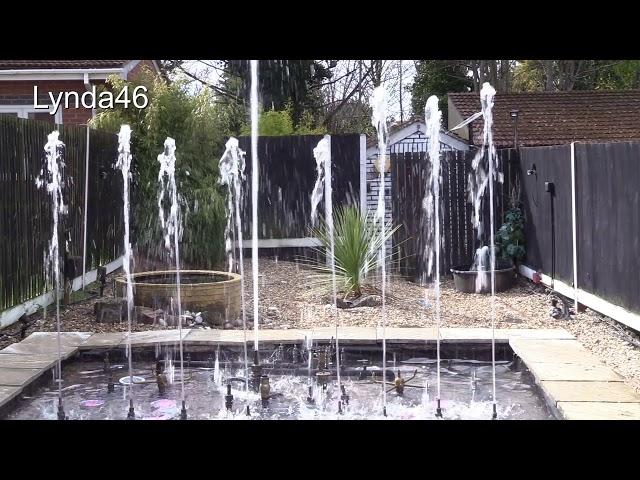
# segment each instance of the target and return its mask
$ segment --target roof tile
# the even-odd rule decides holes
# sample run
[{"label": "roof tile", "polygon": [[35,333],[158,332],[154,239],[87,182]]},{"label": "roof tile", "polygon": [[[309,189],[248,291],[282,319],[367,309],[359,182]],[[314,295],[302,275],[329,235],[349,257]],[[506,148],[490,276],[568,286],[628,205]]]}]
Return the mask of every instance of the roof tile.
[{"label": "roof tile", "polygon": [[[494,142],[497,147],[512,147],[514,139],[514,123],[510,116],[510,110],[518,110],[518,145],[523,146],[534,146],[564,144],[574,141],[626,141],[632,139],[640,139],[640,90],[615,91],[611,90],[549,92],[496,94],[493,113],[493,134]],[[480,98],[477,92],[471,93],[449,93],[449,98],[463,118],[467,118],[480,110]],[[472,122],[473,141],[474,145],[481,145],[484,119],[480,118]]]}]

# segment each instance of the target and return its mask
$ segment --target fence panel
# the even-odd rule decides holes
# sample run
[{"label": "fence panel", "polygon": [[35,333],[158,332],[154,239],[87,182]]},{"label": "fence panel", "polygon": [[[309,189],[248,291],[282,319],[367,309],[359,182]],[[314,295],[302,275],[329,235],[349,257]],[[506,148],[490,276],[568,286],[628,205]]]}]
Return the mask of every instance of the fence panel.
[{"label": "fence panel", "polygon": [[578,287],[624,308],[640,313],[640,143],[623,142],[603,144],[575,144],[577,194],[576,198]]},{"label": "fence panel", "polygon": [[[309,236],[311,204],[310,198],[316,179],[316,163],[312,151],[324,136],[318,135],[305,136],[267,136],[258,138],[259,179],[259,239],[301,238]],[[334,208],[344,203],[359,203],[359,168],[360,135],[332,135],[332,174],[333,202]],[[251,145],[249,137],[239,137],[240,148],[246,152],[246,171],[247,178],[244,196],[243,222],[245,239],[251,238]],[[323,218],[323,207],[320,205],[319,218]]]},{"label": "fence panel", "polygon": [[[52,214],[50,197],[44,188],[39,189],[36,184],[44,164],[44,146],[51,131],[51,123],[0,116],[0,310],[4,310],[46,292],[44,258],[52,233]],[[119,173],[112,168],[117,150],[117,135],[91,130],[90,150],[89,212],[93,212],[87,231],[88,251],[95,245],[93,257],[88,256],[88,269],[113,260],[120,255],[122,233],[121,180]],[[63,194],[68,210],[66,215],[61,216],[59,225],[61,253],[68,244],[69,255],[81,258],[83,253],[83,236],[86,146],[86,126],[59,126],[61,141],[65,143],[63,153],[64,165],[62,173],[64,185]]]},{"label": "fence panel", "polygon": [[[467,188],[468,177],[472,170],[472,161],[475,155],[474,151],[446,151],[441,153],[441,194],[440,199],[441,259],[440,266],[442,274],[448,274],[453,267],[471,265],[476,250],[480,245],[489,244],[490,221],[488,197],[489,193],[487,188],[482,205],[483,219],[483,234],[479,240],[471,222],[473,207],[468,201]],[[423,256],[424,252],[427,226],[425,213],[422,207],[426,184],[429,180],[431,165],[425,152],[407,152],[399,151],[391,154],[392,184],[392,212],[394,224],[401,226],[394,237],[394,245],[399,250],[396,259],[400,273],[421,282],[427,280],[427,266]],[[498,151],[498,162],[500,171],[504,173],[504,183],[495,182],[494,203],[495,229],[499,228],[505,213],[509,207],[509,198],[512,187],[516,184],[518,156],[515,150]]]}]

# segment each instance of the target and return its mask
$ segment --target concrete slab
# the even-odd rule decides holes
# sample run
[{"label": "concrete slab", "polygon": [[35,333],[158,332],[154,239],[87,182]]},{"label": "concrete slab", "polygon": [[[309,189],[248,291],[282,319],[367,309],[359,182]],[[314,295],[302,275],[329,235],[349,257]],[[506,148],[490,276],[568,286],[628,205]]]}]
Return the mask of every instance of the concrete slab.
[{"label": "concrete slab", "polygon": [[542,340],[524,339],[511,339],[510,344],[515,353],[521,357],[527,363],[567,363],[585,365],[602,365],[602,363],[596,356],[591,353],[576,340]]},{"label": "concrete slab", "polygon": [[622,382],[623,378],[619,375],[609,368],[602,365],[584,365],[568,363],[534,363],[526,362],[527,366],[535,378],[536,382],[546,381],[590,381],[613,382]]},{"label": "concrete slab", "polygon": [[[437,329],[429,327],[427,328],[405,327],[407,328],[399,327],[387,327],[385,333],[387,341],[393,343],[417,341],[436,341],[437,335]],[[383,338],[383,330],[379,326],[376,330],[377,341],[381,342]]]},{"label": "concrete slab", "polygon": [[[491,342],[492,336],[492,328],[440,328],[441,340],[450,343],[482,343]],[[502,343],[509,341],[509,337],[503,333],[499,329],[495,329],[495,340]]]},{"label": "concrete slab", "polygon": [[640,420],[640,403],[624,403],[602,402],[559,402],[557,405],[560,412],[566,420]]},{"label": "concrete slab", "polygon": [[127,333],[125,332],[112,332],[108,333],[95,333],[77,347],[80,350],[96,349],[107,348],[113,348],[119,346],[126,337]]},{"label": "concrete slab", "polygon": [[[3,354],[8,353],[24,355],[32,355],[36,354],[53,355],[57,356],[58,352],[57,332],[35,332],[22,341],[11,345],[0,351]],[[62,358],[67,359],[75,353],[78,345],[90,337],[93,333],[85,332],[62,332],[60,338]]]},{"label": "concrete slab", "polygon": [[510,339],[545,339],[568,340],[572,340],[576,338],[566,330],[561,328],[555,329],[517,329],[495,329],[501,337],[504,336]]},{"label": "concrete slab", "polygon": [[[132,347],[139,346],[151,346],[161,344],[172,344],[180,342],[180,330],[176,329],[172,329],[170,330],[160,330],[137,332],[133,332],[131,335],[131,343]],[[188,335],[191,330],[189,329],[182,329],[181,331],[183,340]],[[128,342],[126,335],[120,343],[121,348],[122,347],[126,346]]]},{"label": "concrete slab", "polygon": [[16,368],[39,369],[47,369],[53,366],[57,363],[57,355],[41,355],[37,354],[31,355],[18,354],[4,353],[0,353],[0,368]]},{"label": "concrete slab", "polygon": [[621,382],[579,381],[542,381],[541,386],[545,393],[556,402],[640,402],[640,396],[629,386]]},{"label": "concrete slab", "polygon": [[[339,342],[352,343],[376,343],[378,338],[376,328],[370,327],[352,327],[347,326],[338,328]],[[318,328],[314,328],[312,333],[314,341],[327,341],[336,336],[336,331],[335,327],[322,327]]]},{"label": "concrete slab", "polygon": [[0,368],[0,385],[9,386],[14,386],[23,387],[27,385],[37,378],[45,370],[41,369],[13,368]]},{"label": "concrete slab", "polygon": [[0,386],[0,407],[4,406],[7,403],[17,396],[17,395],[21,393],[22,389],[21,387],[9,386]]}]

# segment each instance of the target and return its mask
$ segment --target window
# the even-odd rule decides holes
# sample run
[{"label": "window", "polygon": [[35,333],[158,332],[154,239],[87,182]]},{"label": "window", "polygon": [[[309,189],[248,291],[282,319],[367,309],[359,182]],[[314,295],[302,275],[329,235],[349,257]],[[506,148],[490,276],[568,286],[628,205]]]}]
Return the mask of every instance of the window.
[{"label": "window", "polygon": [[40,109],[36,110],[32,105],[0,105],[0,115],[15,116],[21,118],[36,119],[34,120],[45,121],[54,124],[62,124],[62,115],[60,110],[54,115],[50,115],[50,113]]}]

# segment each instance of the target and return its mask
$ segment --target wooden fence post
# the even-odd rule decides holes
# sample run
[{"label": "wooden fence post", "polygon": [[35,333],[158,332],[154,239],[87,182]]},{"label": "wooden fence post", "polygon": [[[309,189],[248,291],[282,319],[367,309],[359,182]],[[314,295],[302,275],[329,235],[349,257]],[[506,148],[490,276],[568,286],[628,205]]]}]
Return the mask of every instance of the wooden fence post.
[{"label": "wooden fence post", "polygon": [[83,235],[83,255],[82,286],[82,290],[85,290],[86,264],[87,230],[87,220],[88,198],[89,174],[89,163],[90,141],[90,127],[87,123],[86,130],[86,147],[85,170],[85,180],[84,203]]},{"label": "wooden fence post", "polygon": [[572,199],[572,239],[573,245],[572,249],[573,253],[573,280],[574,304],[575,312],[578,313],[578,287],[577,264],[577,226],[576,213],[577,215],[576,206],[576,173],[575,150],[575,142],[572,142],[570,146],[571,157],[571,171]]}]

